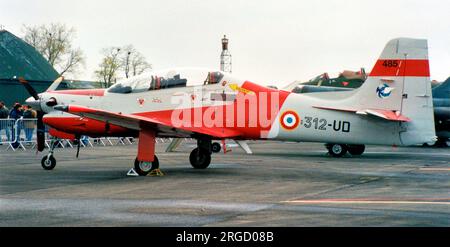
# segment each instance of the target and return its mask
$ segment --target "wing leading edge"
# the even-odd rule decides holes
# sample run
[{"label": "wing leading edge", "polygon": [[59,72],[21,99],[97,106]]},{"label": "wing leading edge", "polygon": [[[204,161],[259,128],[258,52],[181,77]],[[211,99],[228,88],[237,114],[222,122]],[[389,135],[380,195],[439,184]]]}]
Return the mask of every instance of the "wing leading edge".
[{"label": "wing leading edge", "polygon": [[110,123],[119,126],[140,131],[144,126],[155,129],[159,132],[168,133],[172,133],[175,131],[180,132],[186,135],[196,133],[210,136],[221,139],[228,138],[235,138],[241,136],[240,132],[231,129],[221,128],[206,128],[191,126],[193,127],[178,126],[174,126],[170,118],[162,115],[160,116],[156,113],[147,113],[143,116],[134,114],[127,114],[119,112],[118,113],[75,105],[70,105],[66,106],[55,106],[54,109],[66,112],[83,117],[89,118]]}]

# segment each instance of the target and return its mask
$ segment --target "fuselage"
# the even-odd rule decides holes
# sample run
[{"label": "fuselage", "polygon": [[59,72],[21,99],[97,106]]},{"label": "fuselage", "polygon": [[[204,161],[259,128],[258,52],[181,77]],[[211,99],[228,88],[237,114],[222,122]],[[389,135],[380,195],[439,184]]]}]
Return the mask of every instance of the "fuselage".
[{"label": "fuselage", "polygon": [[[107,89],[85,90],[67,90],[41,93],[42,103],[54,97],[59,105],[79,105],[111,112],[138,115],[152,118],[157,117],[170,117],[179,122],[173,124],[190,125],[198,125],[204,128],[225,128],[235,130],[242,133],[237,139],[268,139],[313,142],[327,142],[353,144],[370,144],[399,145],[403,144],[399,134],[401,126],[398,122],[394,122],[372,119],[349,112],[338,112],[330,110],[318,109],[315,105],[321,105],[328,100],[324,98],[292,93],[265,87],[224,74],[220,80],[209,83],[200,76],[194,76],[197,80],[188,78],[186,85],[179,87],[151,88],[155,74],[139,77],[134,83],[131,79],[122,83],[122,88],[129,84],[137,90],[122,91]],[[49,113],[44,118],[44,122],[57,130],[78,135],[101,136],[137,136],[137,132],[131,129],[101,121],[77,116],[59,111],[55,111],[50,107],[42,105],[43,110]],[[161,136],[183,137],[180,132],[163,132]],[[214,72],[198,71],[204,76]],[[149,84],[139,88],[140,83]],[[190,118],[186,117],[189,112]]]}]

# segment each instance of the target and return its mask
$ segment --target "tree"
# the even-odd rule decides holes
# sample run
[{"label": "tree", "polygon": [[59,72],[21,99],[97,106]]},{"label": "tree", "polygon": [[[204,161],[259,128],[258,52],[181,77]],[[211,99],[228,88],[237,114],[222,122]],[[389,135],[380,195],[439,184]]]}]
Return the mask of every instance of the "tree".
[{"label": "tree", "polygon": [[143,55],[135,49],[133,45],[129,45],[124,47],[123,48],[123,54],[121,60],[121,67],[125,74],[125,77],[128,78],[131,76],[135,76],[141,74],[152,67],[151,64],[148,63]]},{"label": "tree", "polygon": [[95,71],[96,77],[102,82],[102,86],[106,88],[111,86],[117,79],[117,72],[121,66],[120,56],[121,52],[121,48],[115,47],[111,47],[109,48],[104,48],[102,51],[104,57],[99,65],[99,69]]},{"label": "tree", "polygon": [[147,70],[151,68],[151,64],[148,63],[143,55],[135,49],[131,44],[122,48],[118,47],[111,47],[102,49],[103,58],[99,65],[99,69],[95,71],[95,75],[102,83],[104,87],[108,87],[112,85],[115,81],[119,79],[118,72],[123,71],[125,75],[125,78],[127,78],[141,74]]},{"label": "tree", "polygon": [[73,48],[72,44],[76,34],[75,28],[68,28],[66,25],[58,23],[52,23],[48,25],[30,26],[24,25],[24,40],[35,48],[39,53],[43,55],[52,66],[57,70],[60,75],[67,73],[73,73],[77,72],[80,66],[84,64],[85,59],[82,51],[78,48]]}]

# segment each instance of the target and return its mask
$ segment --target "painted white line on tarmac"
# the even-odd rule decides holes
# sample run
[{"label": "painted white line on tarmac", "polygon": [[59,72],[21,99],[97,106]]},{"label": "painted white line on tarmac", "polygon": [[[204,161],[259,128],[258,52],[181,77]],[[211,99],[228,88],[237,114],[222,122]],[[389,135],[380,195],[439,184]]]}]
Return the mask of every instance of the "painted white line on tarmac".
[{"label": "painted white line on tarmac", "polygon": [[419,168],[419,170],[428,171],[449,171],[450,173],[450,168],[446,168],[438,167],[435,168],[431,167],[422,167],[424,168]]},{"label": "painted white line on tarmac", "polygon": [[411,201],[389,200],[349,200],[343,199],[339,200],[335,199],[320,199],[318,200],[298,200],[284,201],[281,203],[298,204],[420,204],[441,205],[450,205],[450,201]]},{"label": "painted white line on tarmac", "polygon": [[450,153],[432,152],[428,153],[418,152],[412,152],[398,151],[392,150],[394,151],[367,151],[363,153],[366,154],[404,154],[417,155],[434,156],[438,155],[441,156],[450,156]]}]

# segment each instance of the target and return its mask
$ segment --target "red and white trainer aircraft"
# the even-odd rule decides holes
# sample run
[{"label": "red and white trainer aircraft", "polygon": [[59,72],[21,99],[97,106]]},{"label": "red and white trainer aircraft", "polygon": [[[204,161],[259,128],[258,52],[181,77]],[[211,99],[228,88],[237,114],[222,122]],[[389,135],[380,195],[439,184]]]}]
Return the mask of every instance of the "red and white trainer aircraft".
[{"label": "red and white trainer aircraft", "polygon": [[[132,136],[139,137],[137,156],[134,168],[138,174],[144,175],[160,166],[155,153],[155,137],[196,137],[198,146],[190,154],[190,162],[193,167],[203,169],[210,165],[212,140],[229,139],[264,139],[331,143],[327,147],[333,156],[343,156],[347,151],[354,155],[362,154],[366,144],[395,145],[410,145],[431,142],[436,139],[435,135],[428,55],[427,40],[400,38],[389,41],[365,83],[357,90],[346,92],[327,92],[311,94],[297,94],[262,86],[249,81],[236,78],[224,72],[198,69],[175,69],[152,72],[121,81],[107,89],[87,90],[68,90],[54,91],[55,85],[45,92],[38,95],[28,84],[24,84],[33,96],[26,101],[47,114],[40,119],[52,128],[51,132],[56,135],[65,133],[78,137],[82,135],[97,136]],[[52,150],[41,160],[44,169],[53,169],[56,164]],[[38,142],[39,151],[43,151],[42,136]]]}]

